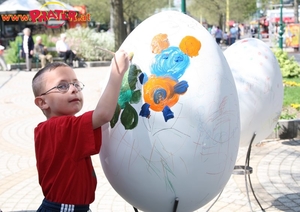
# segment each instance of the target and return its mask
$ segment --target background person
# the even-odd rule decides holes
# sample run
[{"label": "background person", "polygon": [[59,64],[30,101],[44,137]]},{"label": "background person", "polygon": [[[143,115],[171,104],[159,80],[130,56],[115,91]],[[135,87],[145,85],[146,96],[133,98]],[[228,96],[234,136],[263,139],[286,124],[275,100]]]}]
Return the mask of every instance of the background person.
[{"label": "background person", "polygon": [[5,47],[1,45],[0,46],[0,64],[2,68],[3,71],[8,71],[9,70],[3,55],[4,53],[4,51]]},{"label": "background person", "polygon": [[234,44],[238,36],[238,30],[235,24],[231,27],[230,28],[230,32],[229,30],[230,36],[230,45]]},{"label": "background person", "polygon": [[226,30],[223,34],[223,39],[222,37],[223,40],[223,42],[225,45],[229,45],[229,37],[227,32]]},{"label": "background person", "polygon": [[31,35],[31,30],[29,28],[25,28],[23,31],[22,42],[21,57],[26,59],[26,67],[27,71],[31,71],[31,65],[32,59],[34,52],[34,43],[33,39]]},{"label": "background person", "polygon": [[71,50],[69,46],[66,42],[66,34],[61,34],[60,36],[60,40],[57,41],[56,45],[56,49],[59,55],[59,57],[63,57],[65,63],[67,63],[67,59],[69,61],[68,65],[73,66],[73,61],[76,57],[76,52]]},{"label": "background person", "polygon": [[250,33],[252,38],[255,38],[255,29],[253,25],[250,25]]},{"label": "background person", "polygon": [[44,68],[46,65],[47,61],[51,63],[53,62],[53,58],[51,54],[48,53],[47,47],[42,44],[42,38],[41,36],[37,36],[36,38],[36,42],[37,42],[34,48],[34,51],[36,55],[37,55],[41,62],[41,68]]},{"label": "background person", "polygon": [[219,46],[221,42],[221,41],[223,37],[223,33],[222,30],[218,27],[220,26],[217,26],[215,32],[214,36],[216,41]]}]

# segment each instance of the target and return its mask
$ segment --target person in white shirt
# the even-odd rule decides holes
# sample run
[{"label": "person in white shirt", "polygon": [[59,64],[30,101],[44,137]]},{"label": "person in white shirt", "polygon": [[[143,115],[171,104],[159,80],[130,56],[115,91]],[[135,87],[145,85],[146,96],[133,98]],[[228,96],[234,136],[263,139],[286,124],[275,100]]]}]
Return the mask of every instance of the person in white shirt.
[{"label": "person in white shirt", "polygon": [[21,54],[22,58],[25,58],[26,62],[26,65],[27,71],[31,71],[31,63],[34,52],[34,43],[33,39],[31,35],[31,30],[29,28],[25,28],[23,31],[22,41],[22,45]]},{"label": "person in white shirt", "polygon": [[56,45],[56,49],[59,55],[59,57],[63,57],[64,59],[64,61],[66,64],[68,59],[69,61],[69,65],[72,66],[73,66],[73,61],[76,57],[76,52],[71,50],[67,43],[66,42],[66,34],[61,34],[60,38],[61,39],[57,41]]},{"label": "person in white shirt", "polygon": [[2,68],[3,71],[8,71],[9,69],[3,56],[5,47],[1,45],[0,46],[0,64]]}]

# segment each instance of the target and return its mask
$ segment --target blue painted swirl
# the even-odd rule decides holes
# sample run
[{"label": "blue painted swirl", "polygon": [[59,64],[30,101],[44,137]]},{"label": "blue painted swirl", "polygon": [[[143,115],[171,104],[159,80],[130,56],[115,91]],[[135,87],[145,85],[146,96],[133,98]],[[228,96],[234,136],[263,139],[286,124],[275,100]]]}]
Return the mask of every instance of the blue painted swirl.
[{"label": "blue painted swirl", "polygon": [[158,76],[161,76],[170,77],[175,80],[178,80],[185,72],[190,63],[190,57],[185,54],[177,47],[172,46],[165,49],[161,52],[162,53],[156,55],[154,61],[151,66],[151,74]]}]

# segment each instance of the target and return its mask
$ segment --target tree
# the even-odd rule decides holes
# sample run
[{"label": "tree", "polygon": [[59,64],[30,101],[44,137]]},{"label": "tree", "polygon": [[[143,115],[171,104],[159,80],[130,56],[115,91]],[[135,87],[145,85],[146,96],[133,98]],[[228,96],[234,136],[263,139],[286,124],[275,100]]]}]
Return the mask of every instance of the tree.
[{"label": "tree", "polygon": [[87,11],[90,15],[91,19],[96,22],[98,22],[102,24],[105,23],[105,24],[109,23],[110,17],[110,2],[106,0],[84,0],[86,1],[78,0],[69,0],[68,2],[72,5],[81,5],[83,4],[87,6]]},{"label": "tree", "polygon": [[[117,50],[127,36],[136,26],[140,22],[144,20],[155,13],[156,11],[160,11],[160,9],[167,6],[170,0],[152,0],[150,5],[149,0],[125,0],[127,1],[119,0],[87,0],[83,2],[88,8],[88,12],[93,20],[103,23],[110,24],[111,27],[116,36],[115,39],[115,47]],[[82,1],[80,0],[69,0],[71,5],[80,5]]]},{"label": "tree", "polygon": [[295,23],[299,23],[299,14],[298,9],[299,1],[298,0],[294,0],[294,19]]},{"label": "tree", "polygon": [[[189,6],[188,5],[188,10],[192,16],[197,17],[202,17],[210,24],[219,26],[223,29],[226,25],[225,21],[226,7],[226,0],[213,0],[209,1],[205,0],[193,0]],[[237,22],[243,22],[251,16],[256,10],[256,0],[230,0],[229,9],[230,16],[230,20],[233,20]]]},{"label": "tree", "polygon": [[218,0],[207,1],[205,0],[195,0],[189,5],[188,5],[187,9],[190,14],[196,18],[201,16],[202,17],[208,22],[211,24],[218,25],[222,29],[223,24],[222,22],[222,18],[226,11],[226,1]]},{"label": "tree", "polygon": [[113,28],[115,44],[115,50],[119,49],[122,43],[125,39],[126,38],[124,21],[123,12],[123,0],[111,0],[111,10],[113,21]]},{"label": "tree", "polygon": [[124,17],[126,22],[127,28],[127,34],[128,34],[135,28],[138,23],[144,20],[152,15],[156,12],[160,11],[161,8],[167,7],[169,1],[165,0],[166,1],[158,0],[152,0],[150,5],[149,0],[126,0],[124,3]]}]

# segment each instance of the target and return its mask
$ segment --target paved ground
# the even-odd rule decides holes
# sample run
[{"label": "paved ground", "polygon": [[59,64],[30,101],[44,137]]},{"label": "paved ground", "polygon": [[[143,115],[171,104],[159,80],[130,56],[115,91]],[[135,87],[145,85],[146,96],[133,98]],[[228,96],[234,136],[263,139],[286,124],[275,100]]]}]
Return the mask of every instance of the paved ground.
[{"label": "paved ground", "polygon": [[[37,123],[44,120],[42,113],[34,104],[31,89],[31,81],[35,72],[14,71],[8,72],[0,71],[0,78],[0,198],[0,208],[3,212],[14,211],[36,211],[43,198],[38,182],[35,161],[33,141],[33,130]],[[300,211],[300,141],[287,140],[266,142],[259,146],[253,146],[251,156],[250,165],[253,169],[253,174],[250,175],[254,190],[263,208],[267,211]],[[220,197],[213,205],[214,200],[197,211],[220,211],[224,212],[241,211],[261,211],[251,192],[249,191],[250,205],[247,196],[247,186],[250,191],[249,184],[245,183],[245,175],[232,175]],[[98,179],[98,184],[95,202],[91,206],[92,211],[111,212],[134,212],[133,207],[122,199],[113,189],[108,182],[102,170],[98,156],[94,156],[93,160]],[[85,105],[82,111],[93,109],[100,94],[103,83],[108,71],[107,67],[99,68],[76,69],[78,77],[86,86],[83,91],[85,98]],[[240,148],[236,165],[243,165],[245,161],[246,148]]]}]

